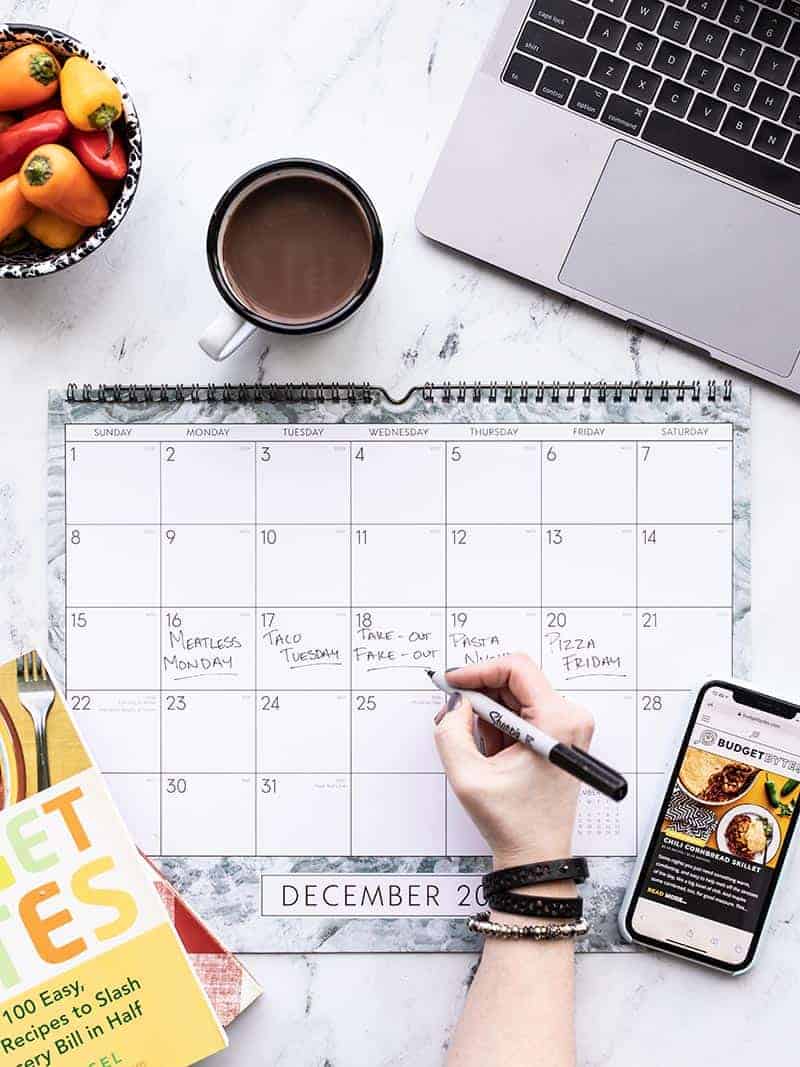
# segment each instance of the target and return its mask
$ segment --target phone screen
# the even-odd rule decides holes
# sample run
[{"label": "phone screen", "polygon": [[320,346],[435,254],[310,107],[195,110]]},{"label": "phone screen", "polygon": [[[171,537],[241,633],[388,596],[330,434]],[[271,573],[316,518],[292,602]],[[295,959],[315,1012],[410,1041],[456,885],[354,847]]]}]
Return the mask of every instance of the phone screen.
[{"label": "phone screen", "polygon": [[733,971],[744,969],[752,959],[800,809],[800,722],[797,707],[733,684],[714,681],[700,691],[625,920],[630,934],[638,941]]}]

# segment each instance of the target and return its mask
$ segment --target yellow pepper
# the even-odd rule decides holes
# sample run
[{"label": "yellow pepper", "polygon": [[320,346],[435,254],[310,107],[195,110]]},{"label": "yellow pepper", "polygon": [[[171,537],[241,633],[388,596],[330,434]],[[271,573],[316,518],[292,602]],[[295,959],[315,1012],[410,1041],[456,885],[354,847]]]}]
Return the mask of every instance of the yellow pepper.
[{"label": "yellow pepper", "polygon": [[62,250],[73,246],[79,241],[84,232],[84,227],[68,219],[62,218],[51,212],[40,210],[24,225],[27,232],[49,248],[55,250]]},{"label": "yellow pepper", "polygon": [[62,106],[71,124],[82,131],[107,130],[122,115],[122,97],[119,89],[109,75],[84,58],[75,56],[68,59],[62,68],[60,81]]}]

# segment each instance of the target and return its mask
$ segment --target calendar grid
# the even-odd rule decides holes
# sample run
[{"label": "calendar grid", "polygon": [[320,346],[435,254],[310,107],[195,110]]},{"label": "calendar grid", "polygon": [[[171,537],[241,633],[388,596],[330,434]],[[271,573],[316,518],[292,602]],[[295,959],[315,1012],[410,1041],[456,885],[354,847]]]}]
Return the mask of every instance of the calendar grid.
[{"label": "calendar grid", "polygon": [[[510,528],[531,526],[531,522],[472,522],[468,525],[475,528],[491,528],[500,526]],[[223,528],[240,524],[215,522],[183,523],[171,522],[169,528],[194,527]],[[340,524],[329,522],[305,522],[301,523],[274,523],[270,525],[276,528],[289,527],[335,527]],[[411,522],[369,522],[370,527],[427,527],[429,523]],[[563,525],[573,527],[615,527],[620,524],[616,522],[591,521],[587,522],[571,521]],[[80,522],[83,527],[141,527],[143,523],[134,523]],[[720,522],[692,522],[693,526],[707,526],[712,528],[731,524]],[[658,525],[664,527],[682,527],[687,523],[667,522],[659,521]]]},{"label": "calendar grid", "polygon": [[[448,516],[448,472],[451,443],[445,440],[443,458],[444,508],[444,524],[443,528],[444,550],[444,561],[443,576],[444,602],[443,635],[444,639],[443,670],[449,666],[449,632],[450,620],[448,612],[449,608],[448,559],[449,542],[448,531],[449,527]],[[446,778],[443,774],[443,801],[444,851],[445,855],[450,855],[448,832],[448,787]]]},{"label": "calendar grid", "polygon": [[[257,656],[253,655],[253,672],[254,746],[253,758],[254,762],[253,809],[253,855],[258,856],[259,812],[258,808],[259,786],[259,754],[261,709],[258,700],[258,681]],[[258,471],[257,444],[253,442],[253,491],[254,497],[253,530],[253,571],[254,575],[253,592],[253,648],[257,649],[259,627],[258,610]]]},{"label": "calendar grid", "polygon": [[[645,527],[665,532],[676,531],[670,544],[680,545],[683,534],[691,540],[689,527],[706,530],[704,538],[714,537],[713,530],[732,529],[732,521],[697,521],[687,512],[682,522],[660,521],[667,515],[653,513],[653,489],[646,518],[642,512],[641,441],[627,440],[627,454],[633,453],[633,512],[606,505],[606,497],[595,491],[595,504],[584,506],[583,517],[574,510],[575,489],[566,494],[563,487],[583,477],[584,461],[598,465],[597,484],[613,487],[622,463],[612,450],[597,454],[592,441],[578,442],[579,456],[571,452],[565,474],[560,469],[567,460],[565,442],[559,438],[513,443],[446,436],[428,443],[430,452],[443,450],[438,461],[442,500],[435,514],[436,497],[426,492],[424,480],[434,468],[424,448],[417,449],[404,468],[398,468],[394,489],[402,495],[406,481],[417,492],[417,478],[422,478],[418,496],[428,501],[428,508],[382,502],[362,464],[354,462],[356,449],[367,449],[373,462],[382,462],[398,444],[353,437],[336,443],[344,454],[347,499],[339,520],[335,510],[320,511],[329,521],[319,521],[306,506],[302,521],[287,521],[287,511],[279,509],[262,515],[264,478],[272,476],[259,461],[258,440],[220,443],[224,448],[248,448],[249,523],[242,508],[230,517],[242,516],[240,521],[212,522],[208,505],[201,513],[186,488],[176,498],[176,480],[184,477],[166,452],[184,458],[180,443],[168,445],[166,438],[150,444],[158,449],[157,510],[151,520],[144,509],[140,521],[92,521],[91,516],[81,515],[71,526],[112,542],[118,529],[123,546],[153,526],[157,537],[157,596],[158,716],[154,766],[158,786],[155,846],[147,849],[158,854],[200,855],[196,845],[204,839],[201,831],[186,824],[192,801],[171,795],[175,792],[215,796],[214,782],[225,783],[217,802],[232,814],[248,790],[252,807],[236,840],[224,838],[222,829],[217,829],[218,854],[262,856],[289,855],[475,855],[481,847],[465,825],[441,769],[435,769],[422,750],[423,731],[430,733],[430,715],[423,714],[426,698],[435,699],[408,671],[413,658],[372,668],[356,665],[356,627],[368,613],[376,630],[397,630],[405,641],[409,630],[428,629],[429,644],[443,639],[442,667],[462,656],[471,663],[495,654],[495,646],[506,652],[527,645],[536,655],[537,639],[531,620],[538,618],[538,657],[547,673],[557,671],[553,681],[557,691],[600,706],[598,742],[617,745],[625,753],[620,726],[603,716],[629,714],[624,703],[614,703],[614,697],[632,693],[634,703],[629,747],[631,757],[609,757],[621,771],[633,777],[629,822],[623,829],[619,809],[598,807],[599,798],[592,797],[585,832],[608,841],[613,855],[629,855],[638,833],[640,806],[636,799],[637,783],[656,773],[652,768],[651,744],[644,735],[645,719],[640,722],[642,694],[683,695],[685,687],[653,684],[652,666],[645,685],[641,645],[641,613],[644,609],[680,620],[681,614],[725,612],[713,625],[730,629],[731,602],[713,603],[713,596],[688,602],[674,596],[665,603],[657,596],[642,600],[641,582],[643,561],[640,538]],[[201,618],[230,620],[213,624],[219,628],[235,630],[252,610],[248,655],[253,657],[248,671],[226,680],[225,687],[203,685],[203,678],[190,681],[165,667],[168,651],[174,654],[178,626],[189,636],[205,632]],[[303,641],[333,642],[335,617],[343,613],[347,630],[337,624],[344,669],[336,681],[330,673],[317,685],[292,686],[293,679],[311,681],[308,671],[291,676],[289,667],[278,673],[275,686],[265,691],[267,664],[275,665],[278,655],[266,647],[267,620],[260,626],[261,610],[282,616],[275,626],[281,630],[308,629]],[[250,569],[253,585],[247,592],[248,600],[222,589],[223,600],[201,595],[209,586],[204,573],[197,574],[197,587],[176,584],[184,544],[232,544],[237,532],[252,538]],[[346,733],[328,765],[296,750],[293,763],[281,755],[280,746],[301,694],[314,694],[308,705],[321,725],[330,711],[338,723],[335,701],[338,692],[347,703]],[[552,640],[557,629],[574,639],[589,632],[597,642],[625,642],[624,634],[631,633],[632,673],[630,688],[613,686],[613,668],[603,668],[598,676],[589,673],[581,686],[570,683],[572,677],[560,662],[566,662],[568,643]],[[254,750],[252,757],[239,756],[233,766],[200,760],[188,734],[205,728],[203,717],[217,702],[234,730],[238,719],[245,731],[246,712],[234,700],[250,695],[253,719],[246,731]],[[324,583],[321,592],[310,581],[291,583],[292,572],[271,561],[267,569],[263,552],[277,543],[283,553],[298,538],[308,546],[319,546],[320,560],[336,545],[341,545],[347,572],[340,599],[332,591],[326,602],[324,593],[337,587],[335,581]],[[274,789],[284,791],[300,809],[317,796],[321,805],[339,811],[336,788],[348,789],[341,817],[340,837],[330,828],[330,848],[309,823],[306,840],[322,843],[297,850],[288,836],[278,851],[274,829],[290,810],[290,801],[275,802]],[[387,812],[410,803],[419,789],[438,808],[434,827],[413,829],[407,848],[392,847],[391,841],[367,849],[364,842],[378,840],[374,816],[365,817],[369,804],[387,804]],[[104,587],[93,596],[91,584],[70,585],[69,603],[73,611],[98,612],[114,627],[127,625],[125,619],[141,618],[151,609],[149,601],[115,595],[112,600]],[[392,722],[411,739],[412,730],[418,732],[417,750],[406,755],[391,752],[377,724]],[[576,546],[610,545],[614,563],[599,556],[582,579],[570,577],[570,568],[583,566],[575,553],[584,549],[566,547],[573,541]],[[613,539],[634,533],[630,587],[609,581],[601,594],[603,568],[620,568],[623,576],[628,542]],[[482,462],[494,478],[504,462],[509,464],[506,487],[496,493],[473,488],[472,479],[485,476],[473,464]],[[80,685],[76,692],[99,695],[116,707],[114,695],[146,694],[146,687],[115,687],[107,685]],[[669,567],[681,590],[692,588],[687,576],[694,573],[691,563],[672,550]],[[114,768],[110,773],[115,781],[141,779],[149,789],[147,763],[141,760],[142,771]],[[297,443],[280,441],[271,443],[272,457],[286,463]],[[499,518],[492,522],[473,522],[475,501],[485,502]],[[427,534],[439,534],[441,578],[425,541]],[[427,593],[411,591],[391,576],[396,566],[423,590],[428,579]],[[539,480],[534,494],[527,496],[514,464]],[[393,694],[410,700],[399,718],[388,719]],[[175,697],[185,701],[190,710],[180,719],[166,704]],[[261,693],[271,700],[281,696],[280,708],[261,714]],[[566,621],[546,631],[546,613],[555,612]],[[495,574],[498,561],[508,562],[506,588]],[[251,791],[243,773],[247,761],[254,775]],[[204,564],[221,567],[223,558],[204,557]],[[168,614],[179,614],[183,621],[171,629]],[[380,508],[389,506],[393,521],[380,518]],[[252,679],[252,688],[234,684],[243,676]],[[414,574],[420,570],[437,577],[418,581]],[[85,442],[78,449],[98,449],[98,442]],[[450,455],[455,443],[459,445],[459,463]],[[648,589],[670,588],[651,579]],[[534,521],[528,520],[528,511],[539,506]],[[625,482],[614,499],[624,500]],[[267,775],[265,793],[261,793],[261,775]],[[629,658],[615,646],[605,650]],[[547,449],[553,451],[553,461],[545,463]],[[458,624],[450,619],[451,610],[459,613]],[[442,792],[430,793],[434,783],[439,783]],[[307,782],[312,792],[304,792],[299,783]],[[576,490],[582,492],[585,481],[577,481]],[[485,653],[479,650],[493,633]],[[651,715],[647,729],[658,725]],[[369,638],[357,642],[372,648]],[[443,610],[441,625],[434,619]],[[441,597],[441,603],[430,603],[433,597]],[[605,539],[597,543],[593,531]],[[65,513],[65,535],[70,532]],[[560,552],[569,562],[562,566]],[[189,591],[176,596],[176,588]],[[369,701],[362,709],[357,700]],[[658,682],[670,680],[659,674]],[[365,839],[365,824],[371,827]]]},{"label": "calendar grid", "polygon": [[[639,445],[637,441],[634,451],[635,522],[635,610],[636,624],[634,631],[634,728],[635,778],[636,788],[638,793],[639,773],[639,708],[640,704],[639,681],[639,535],[640,531],[639,520]],[[637,802],[634,806],[634,842],[638,842],[639,836],[639,806]]]},{"label": "calendar grid", "polygon": [[349,800],[348,849],[350,856],[354,852],[353,829],[353,813],[354,721],[353,717],[354,707],[353,671],[352,667],[353,651],[353,624],[354,618],[353,603],[353,443],[351,440],[348,444],[348,517],[349,525],[348,534],[349,556],[349,660],[348,681],[349,693],[348,697],[349,705],[348,727],[349,731]]},{"label": "calendar grid", "polygon": [[[539,520],[539,579],[540,601],[543,600],[544,577],[543,548],[544,525],[543,516],[544,512],[543,487],[543,453],[544,443],[540,443],[538,453],[538,460],[539,498],[538,502]],[[544,644],[544,605],[540,603],[539,636],[539,666],[543,666]]]},{"label": "calendar grid", "polygon": [[158,442],[158,537],[158,560],[159,572],[158,579],[159,599],[158,622],[159,672],[159,741],[158,745],[159,759],[158,784],[158,855],[163,854],[164,850],[164,699],[163,657],[163,634],[162,605],[164,593],[163,571],[164,567],[163,554],[164,547],[163,542],[164,535],[163,516],[163,475],[162,452],[164,446],[162,442]]}]

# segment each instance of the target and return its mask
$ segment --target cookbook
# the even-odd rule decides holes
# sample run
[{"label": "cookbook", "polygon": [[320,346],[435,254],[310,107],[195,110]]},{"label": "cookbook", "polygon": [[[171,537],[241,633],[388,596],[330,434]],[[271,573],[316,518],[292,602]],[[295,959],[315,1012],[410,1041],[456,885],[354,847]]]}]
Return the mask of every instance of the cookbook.
[{"label": "cookbook", "polygon": [[89,1062],[103,1065],[134,1064],[151,1067],[185,1067],[224,1048],[228,1042],[206,994],[195,975],[148,870],[128,834],[99,771],[90,756],[44,666],[34,652],[0,667],[0,1067],[85,1067]]}]

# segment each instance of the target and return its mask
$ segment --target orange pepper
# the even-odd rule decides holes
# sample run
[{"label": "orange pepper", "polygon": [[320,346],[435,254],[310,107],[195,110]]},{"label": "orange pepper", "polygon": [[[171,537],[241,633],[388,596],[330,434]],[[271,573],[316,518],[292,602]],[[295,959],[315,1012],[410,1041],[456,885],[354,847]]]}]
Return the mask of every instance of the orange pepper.
[{"label": "orange pepper", "polygon": [[110,210],[107,198],[95,180],[70,150],[60,144],[48,144],[34,149],[24,161],[19,176],[23,196],[35,207],[52,212],[83,227],[96,227],[106,220]]},{"label": "orange pepper", "polygon": [[35,208],[25,199],[20,190],[20,180],[19,175],[15,174],[0,182],[0,241],[4,239],[15,230],[29,222],[35,212]]},{"label": "orange pepper", "polygon": [[72,221],[62,218],[54,213],[40,210],[35,212],[32,218],[24,225],[27,232],[49,248],[55,250],[62,250],[73,246],[79,241],[84,232],[84,227]]},{"label": "orange pepper", "polygon": [[38,104],[52,97],[58,91],[60,66],[56,58],[43,45],[31,44],[16,49],[0,59],[0,111],[18,110]]}]

